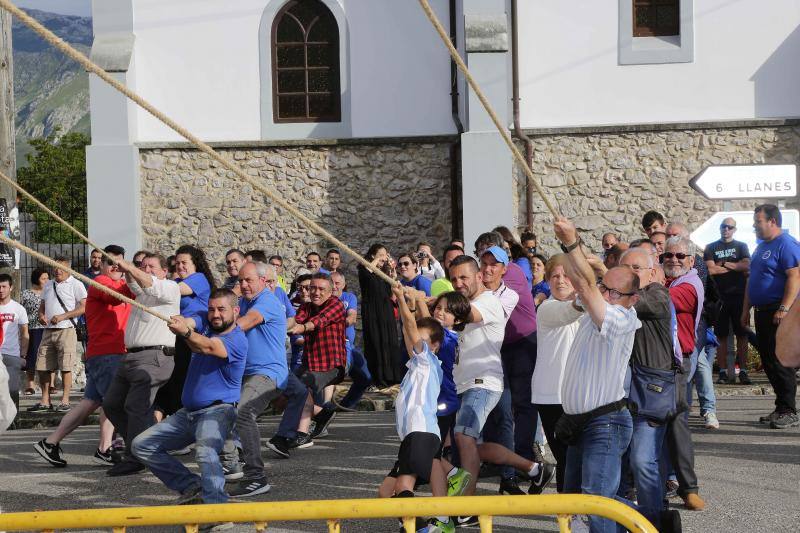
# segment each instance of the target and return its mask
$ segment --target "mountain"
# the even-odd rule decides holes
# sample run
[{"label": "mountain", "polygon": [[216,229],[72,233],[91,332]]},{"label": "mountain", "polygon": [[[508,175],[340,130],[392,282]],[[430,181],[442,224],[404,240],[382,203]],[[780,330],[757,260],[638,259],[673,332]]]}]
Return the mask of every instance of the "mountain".
[{"label": "mountain", "polygon": [[[31,150],[27,140],[36,137],[48,136],[60,126],[61,133],[76,131],[90,134],[88,75],[79,65],[54,48],[23,24],[14,19],[12,26],[12,41],[14,68],[14,82],[16,117],[16,146],[18,167],[25,165],[25,156]],[[90,17],[67,16],[31,9],[24,10],[61,38],[88,55],[92,42],[92,21]]]}]

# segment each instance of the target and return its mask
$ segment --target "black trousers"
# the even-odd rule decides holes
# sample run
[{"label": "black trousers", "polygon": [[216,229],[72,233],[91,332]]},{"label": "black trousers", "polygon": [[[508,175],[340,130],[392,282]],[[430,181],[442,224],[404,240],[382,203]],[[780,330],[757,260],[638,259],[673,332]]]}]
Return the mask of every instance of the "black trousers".
[{"label": "black trousers", "polygon": [[563,409],[561,404],[535,404],[534,406],[541,420],[543,430],[547,439],[548,445],[556,460],[556,471],[557,491],[562,494],[566,462],[567,446],[556,438],[555,433],[556,423],[563,413]]},{"label": "black trousers", "polygon": [[[678,493],[682,497],[689,493],[698,493],[698,482],[694,467],[694,452],[691,432],[688,423],[688,410],[677,416],[667,423],[666,439],[669,458],[674,470],[679,484]],[[683,371],[676,374],[676,387],[683,391],[687,390],[687,378],[691,368],[690,358],[686,357],[683,361]]]},{"label": "black trousers", "polygon": [[790,412],[796,413],[796,398],[797,386],[795,374],[796,370],[784,366],[778,361],[775,352],[777,325],[773,323],[773,315],[777,309],[776,305],[774,309],[770,308],[755,311],[755,326],[759,352],[765,372],[776,395],[775,403],[776,409],[779,413]]}]

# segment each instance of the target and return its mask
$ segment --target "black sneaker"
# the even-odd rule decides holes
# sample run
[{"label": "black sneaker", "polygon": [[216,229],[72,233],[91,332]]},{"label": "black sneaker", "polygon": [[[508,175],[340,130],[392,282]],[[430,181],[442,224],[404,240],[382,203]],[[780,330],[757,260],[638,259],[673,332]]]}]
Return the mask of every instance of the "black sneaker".
[{"label": "black sneaker", "polygon": [[290,439],[281,436],[275,435],[266,443],[267,447],[278,455],[283,458],[289,458],[290,455],[289,450],[290,449],[289,445]]},{"label": "black sneaker", "polygon": [[793,427],[800,426],[800,419],[796,413],[788,412],[784,412],[776,415],[776,416],[771,422],[770,427],[773,429],[785,429]]},{"label": "black sneaker", "polygon": [[141,463],[133,459],[128,458],[113,466],[113,467],[106,471],[106,475],[112,477],[117,477],[135,474],[145,470],[145,466]]},{"label": "black sneaker", "polygon": [[323,408],[321,412],[314,417],[315,426],[313,432],[310,433],[312,439],[317,437],[321,434],[326,431],[328,427],[335,417],[336,413],[335,409],[327,408]]},{"label": "black sneaker", "polygon": [[32,406],[28,408],[27,407],[27,412],[44,412],[51,411],[53,410],[51,405],[45,405],[39,402]]},{"label": "black sneaker", "polygon": [[524,495],[525,493],[519,486],[516,478],[514,476],[510,478],[505,478],[501,479],[499,489],[499,494],[520,495]]},{"label": "black sneaker", "polygon": [[538,474],[531,478],[531,484],[528,491],[528,494],[541,494],[545,487],[552,479],[555,473],[555,466],[549,463],[541,463]]},{"label": "black sneaker", "polygon": [[481,463],[478,475],[479,479],[487,478],[496,477],[500,476],[501,471],[501,467],[492,463]]},{"label": "black sneaker", "polygon": [[108,450],[104,452],[99,449],[96,450],[94,455],[92,459],[95,464],[102,466],[113,466],[121,462],[122,458],[113,448],[109,448]]},{"label": "black sneaker", "polygon": [[44,438],[38,442],[34,444],[34,448],[40,456],[53,466],[56,467],[62,468],[67,466],[67,462],[61,456],[61,449],[59,444],[48,444]]},{"label": "black sneaker", "polygon": [[224,476],[227,481],[240,480],[244,475],[242,465],[237,461],[230,464],[222,464],[223,472]]},{"label": "black sneaker", "polygon": [[771,423],[778,415],[777,410],[774,410],[774,411],[767,415],[762,416],[759,418],[759,422],[763,424],[771,424]]},{"label": "black sneaker", "polygon": [[237,484],[234,488],[228,490],[228,494],[232,497],[248,497],[268,493],[271,489],[271,485],[269,485],[266,478],[261,479],[247,480],[243,480]]},{"label": "black sneaker", "polygon": [[296,438],[289,441],[288,444],[290,449],[295,448],[302,449],[311,448],[314,444],[313,440],[310,435],[311,434],[300,432],[298,430]]},{"label": "black sneaker", "polygon": [[679,483],[675,480],[667,480],[665,487],[665,498],[668,499],[677,498],[678,494],[677,493],[679,487]]},{"label": "black sneaker", "polygon": [[478,516],[472,515],[474,516],[458,516],[451,519],[454,523],[456,528],[461,528],[475,526],[479,524]]},{"label": "black sneaker", "polygon": [[203,504],[203,501],[201,495],[202,490],[200,486],[195,486],[188,489],[179,496],[175,502],[175,505],[188,505]]},{"label": "black sneaker", "polygon": [[752,381],[749,377],[747,372],[745,371],[740,371],[738,378],[741,385],[752,385]]}]

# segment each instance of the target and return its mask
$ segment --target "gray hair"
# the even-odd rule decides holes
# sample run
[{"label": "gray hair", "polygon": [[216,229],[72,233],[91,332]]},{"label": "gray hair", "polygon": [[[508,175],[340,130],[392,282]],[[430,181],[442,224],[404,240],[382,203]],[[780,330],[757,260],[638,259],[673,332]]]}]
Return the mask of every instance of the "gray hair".
[{"label": "gray hair", "polygon": [[255,266],[258,277],[263,277],[271,273],[273,275],[277,278],[277,273],[275,269],[272,265],[261,262],[253,262],[254,267]]},{"label": "gray hair", "polygon": [[642,254],[647,259],[647,263],[649,268],[654,268],[653,254],[641,247],[630,248],[624,252],[620,257],[620,263],[627,255]]},{"label": "gray hair", "polygon": [[675,246],[681,246],[688,254],[691,250],[691,242],[687,239],[678,235],[671,237],[666,240],[664,249],[666,249]]}]

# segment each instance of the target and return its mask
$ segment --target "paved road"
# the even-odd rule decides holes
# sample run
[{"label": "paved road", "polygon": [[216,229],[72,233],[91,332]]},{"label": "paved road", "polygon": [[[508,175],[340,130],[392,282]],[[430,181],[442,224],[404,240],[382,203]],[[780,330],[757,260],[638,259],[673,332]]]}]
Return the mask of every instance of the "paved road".
[{"label": "paved road", "polygon": [[[701,492],[708,502],[708,510],[698,513],[683,512],[684,531],[699,532],[767,531],[798,531],[800,522],[800,428],[778,433],[754,422],[758,416],[771,410],[772,400],[768,397],[729,397],[720,399],[719,412],[722,428],[713,432],[702,429],[699,419],[693,418],[698,473],[701,481]],[[93,466],[90,457],[96,443],[96,428],[88,427],[78,431],[63,443],[69,467],[58,471],[40,462],[30,445],[47,433],[43,430],[20,430],[0,436],[0,504],[5,512],[36,510],[167,504],[175,498],[150,474],[118,479],[108,478],[101,467]],[[270,457],[268,467],[274,487],[271,493],[258,498],[263,501],[373,497],[382,477],[392,464],[398,448],[392,412],[365,413],[339,414],[333,425],[330,437],[318,441],[313,448],[297,451],[289,461]],[[502,518],[496,520],[495,531],[557,531],[553,518],[548,517]],[[345,522],[343,530],[349,532],[396,531],[395,522],[374,520]],[[288,523],[268,531],[302,532],[326,531],[323,523]],[[497,479],[485,479],[478,485],[483,494],[497,493]],[[264,437],[269,439],[278,423],[272,416],[262,426]],[[137,530],[163,531],[169,528],[142,528]],[[235,531],[253,531],[243,526]]]}]

